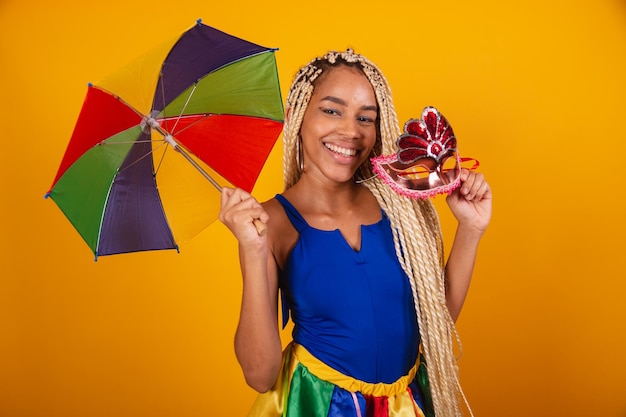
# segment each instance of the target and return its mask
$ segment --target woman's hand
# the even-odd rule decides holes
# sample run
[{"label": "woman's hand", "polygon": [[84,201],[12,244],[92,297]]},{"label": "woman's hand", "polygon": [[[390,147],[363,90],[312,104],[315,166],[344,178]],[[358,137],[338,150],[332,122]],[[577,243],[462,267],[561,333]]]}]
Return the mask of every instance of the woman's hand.
[{"label": "woman's hand", "polygon": [[241,189],[224,187],[221,194],[221,207],[219,215],[219,220],[227,226],[235,236],[241,245],[245,247],[258,245],[266,241],[265,237],[261,236],[254,223],[257,219],[266,224],[270,217],[258,201],[248,193]]},{"label": "woman's hand", "polygon": [[447,202],[451,210],[461,227],[474,230],[482,234],[486,229],[490,221],[492,209],[492,197],[491,190],[482,173],[478,173],[464,169],[461,171],[461,186],[447,197]]}]

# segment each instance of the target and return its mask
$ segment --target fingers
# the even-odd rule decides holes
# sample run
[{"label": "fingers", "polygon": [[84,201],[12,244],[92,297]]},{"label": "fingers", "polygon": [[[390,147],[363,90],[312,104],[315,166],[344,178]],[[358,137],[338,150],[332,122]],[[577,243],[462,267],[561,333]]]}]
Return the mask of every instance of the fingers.
[{"label": "fingers", "polygon": [[222,212],[226,212],[236,206],[237,206],[241,209],[251,208],[260,204],[250,194],[241,189],[237,188],[233,188],[223,187],[221,195],[221,208]]},{"label": "fingers", "polygon": [[221,208],[223,209],[232,195],[235,190],[231,188],[225,187],[223,187],[221,193],[221,200],[220,198]]},{"label": "fingers", "polygon": [[489,196],[490,194],[490,188],[482,173],[466,170],[468,169],[463,169],[461,173],[461,181],[460,194],[467,200],[472,200],[479,201]]},{"label": "fingers", "polygon": [[233,188],[223,187],[221,195],[221,209],[218,217],[220,221],[228,226],[233,231],[243,225],[251,225],[255,219],[259,219],[265,224],[270,218],[261,205],[253,196],[241,189],[237,188]]}]

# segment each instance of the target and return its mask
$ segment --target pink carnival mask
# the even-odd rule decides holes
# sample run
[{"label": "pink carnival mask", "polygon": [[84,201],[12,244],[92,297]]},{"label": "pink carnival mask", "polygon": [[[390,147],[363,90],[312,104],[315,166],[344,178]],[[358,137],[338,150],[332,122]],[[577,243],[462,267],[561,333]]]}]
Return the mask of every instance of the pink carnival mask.
[{"label": "pink carnival mask", "polygon": [[434,107],[424,107],[421,119],[409,119],[404,126],[404,133],[400,135],[397,141],[398,149],[397,154],[389,156],[382,155],[371,159],[374,172],[397,193],[414,198],[420,198],[424,199],[440,194],[449,194],[461,185],[460,177],[462,163],[472,161],[474,165],[467,168],[471,170],[478,168],[479,162],[471,158],[460,158],[457,148],[457,141],[452,129],[446,118]]}]

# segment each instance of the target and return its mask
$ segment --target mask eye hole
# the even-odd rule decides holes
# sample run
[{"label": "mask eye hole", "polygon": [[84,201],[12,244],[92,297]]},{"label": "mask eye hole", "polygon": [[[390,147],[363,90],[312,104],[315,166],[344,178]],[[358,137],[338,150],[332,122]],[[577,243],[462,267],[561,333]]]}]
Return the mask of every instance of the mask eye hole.
[{"label": "mask eye hole", "polygon": [[397,172],[398,176],[407,180],[418,180],[428,178],[430,174],[436,171],[437,165],[436,161],[430,158],[421,158],[416,162],[407,166],[398,167]]},{"label": "mask eye hole", "polygon": [[460,171],[458,161],[456,155],[448,157],[441,161],[440,169],[441,169],[440,175],[442,184],[447,184],[452,182],[460,175]]}]

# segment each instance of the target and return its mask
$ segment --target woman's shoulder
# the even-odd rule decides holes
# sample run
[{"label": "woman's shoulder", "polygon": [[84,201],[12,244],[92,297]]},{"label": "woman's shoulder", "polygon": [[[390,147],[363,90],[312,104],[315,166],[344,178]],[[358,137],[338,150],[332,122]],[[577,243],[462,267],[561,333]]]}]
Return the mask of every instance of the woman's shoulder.
[{"label": "woman's shoulder", "polygon": [[287,226],[291,224],[283,206],[276,196],[262,203],[264,209],[270,217],[269,225],[274,229],[280,232]]},{"label": "woman's shoulder", "polygon": [[269,216],[268,227],[268,235],[269,243],[275,259],[281,269],[285,263],[289,253],[297,241],[299,234],[292,224],[283,207],[276,197],[274,197],[262,203],[262,206]]},{"label": "woman's shoulder", "polygon": [[261,203],[264,209],[270,216],[278,212],[284,212],[284,211],[281,204],[278,200],[276,196],[274,197]]}]

